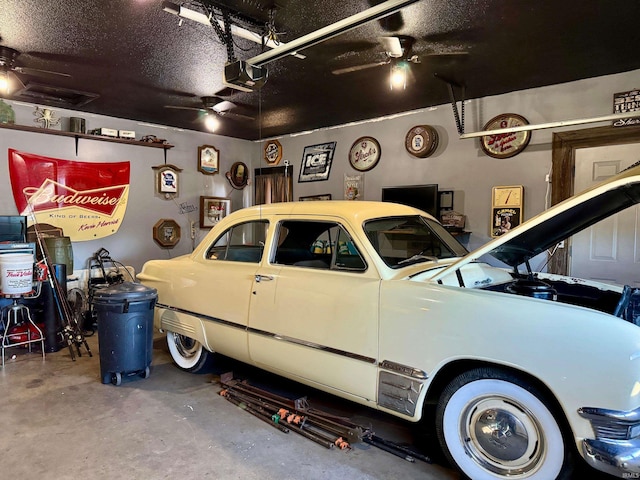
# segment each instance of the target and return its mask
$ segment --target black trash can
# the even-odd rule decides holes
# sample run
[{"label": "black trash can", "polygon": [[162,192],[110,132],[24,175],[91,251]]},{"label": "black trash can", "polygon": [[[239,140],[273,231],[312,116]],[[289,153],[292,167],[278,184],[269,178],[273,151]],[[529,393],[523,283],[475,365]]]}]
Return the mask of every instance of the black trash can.
[{"label": "black trash can", "polygon": [[125,282],[97,290],[93,297],[93,304],[97,318],[101,377],[102,383],[112,383],[120,386],[123,377],[131,376],[149,377],[152,358],[153,338],[153,319],[154,309],[157,298],[157,290],[137,283]]}]

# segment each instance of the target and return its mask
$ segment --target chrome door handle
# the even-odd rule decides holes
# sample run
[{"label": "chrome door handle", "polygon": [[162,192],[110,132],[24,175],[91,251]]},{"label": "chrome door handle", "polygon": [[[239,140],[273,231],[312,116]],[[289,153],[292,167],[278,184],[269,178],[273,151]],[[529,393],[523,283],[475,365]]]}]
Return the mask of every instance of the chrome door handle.
[{"label": "chrome door handle", "polygon": [[262,281],[271,281],[275,278],[273,276],[256,274],[255,277],[255,281],[258,283]]}]

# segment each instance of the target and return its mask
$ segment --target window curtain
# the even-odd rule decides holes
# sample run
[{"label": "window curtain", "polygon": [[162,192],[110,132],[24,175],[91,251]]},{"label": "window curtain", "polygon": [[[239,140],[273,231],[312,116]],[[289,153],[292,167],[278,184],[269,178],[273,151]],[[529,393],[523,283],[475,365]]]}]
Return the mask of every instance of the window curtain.
[{"label": "window curtain", "polygon": [[293,201],[293,182],[291,174],[292,168],[280,167],[265,169],[256,169],[255,174],[255,204],[266,204]]}]

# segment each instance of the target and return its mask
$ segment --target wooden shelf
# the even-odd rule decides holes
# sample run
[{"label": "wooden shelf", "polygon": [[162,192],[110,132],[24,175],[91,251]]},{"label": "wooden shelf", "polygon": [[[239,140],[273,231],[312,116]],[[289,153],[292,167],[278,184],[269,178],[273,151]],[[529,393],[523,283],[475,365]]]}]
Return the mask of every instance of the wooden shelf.
[{"label": "wooden shelf", "polygon": [[165,162],[166,160],[166,151],[174,147],[174,145],[145,142],[130,139],[114,138],[102,136],[55,130],[23,125],[8,124],[0,123],[0,128],[14,130],[53,135],[75,138],[76,146],[76,156],[78,149],[78,143],[79,139],[83,139],[101,141],[124,144],[163,149],[165,154]]}]

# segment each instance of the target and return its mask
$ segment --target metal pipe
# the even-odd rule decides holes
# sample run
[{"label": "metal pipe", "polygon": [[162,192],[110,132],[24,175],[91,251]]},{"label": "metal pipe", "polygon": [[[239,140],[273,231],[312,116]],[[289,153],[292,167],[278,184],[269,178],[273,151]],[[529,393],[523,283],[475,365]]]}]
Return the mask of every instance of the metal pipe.
[{"label": "metal pipe", "polygon": [[[169,1],[163,1],[162,6],[163,10],[174,15],[191,20],[204,25],[212,26],[211,19],[208,15],[189,9]],[[275,48],[280,45],[285,45],[285,42],[275,42],[271,39],[267,38],[256,33],[232,24],[231,29],[232,34],[253,42],[259,45],[265,44],[268,48]],[[224,20],[215,19],[220,27],[225,28]],[[297,54],[295,52],[291,54],[301,59],[307,58],[303,55]]]},{"label": "metal pipe", "polygon": [[285,45],[281,45],[268,52],[260,54],[247,60],[246,63],[256,67],[260,67],[280,58],[316,44],[362,25],[370,21],[379,19],[394,13],[403,8],[418,1],[419,0],[387,0],[387,1],[327,26],[310,33],[290,42]]},{"label": "metal pipe", "polygon": [[459,136],[460,139],[464,139],[473,138],[510,133],[560,127],[583,124],[632,118],[640,117],[640,111],[635,112],[631,112],[607,115],[599,117],[552,122],[548,123],[533,125],[526,125],[492,130],[475,132],[471,133],[466,133]]}]

